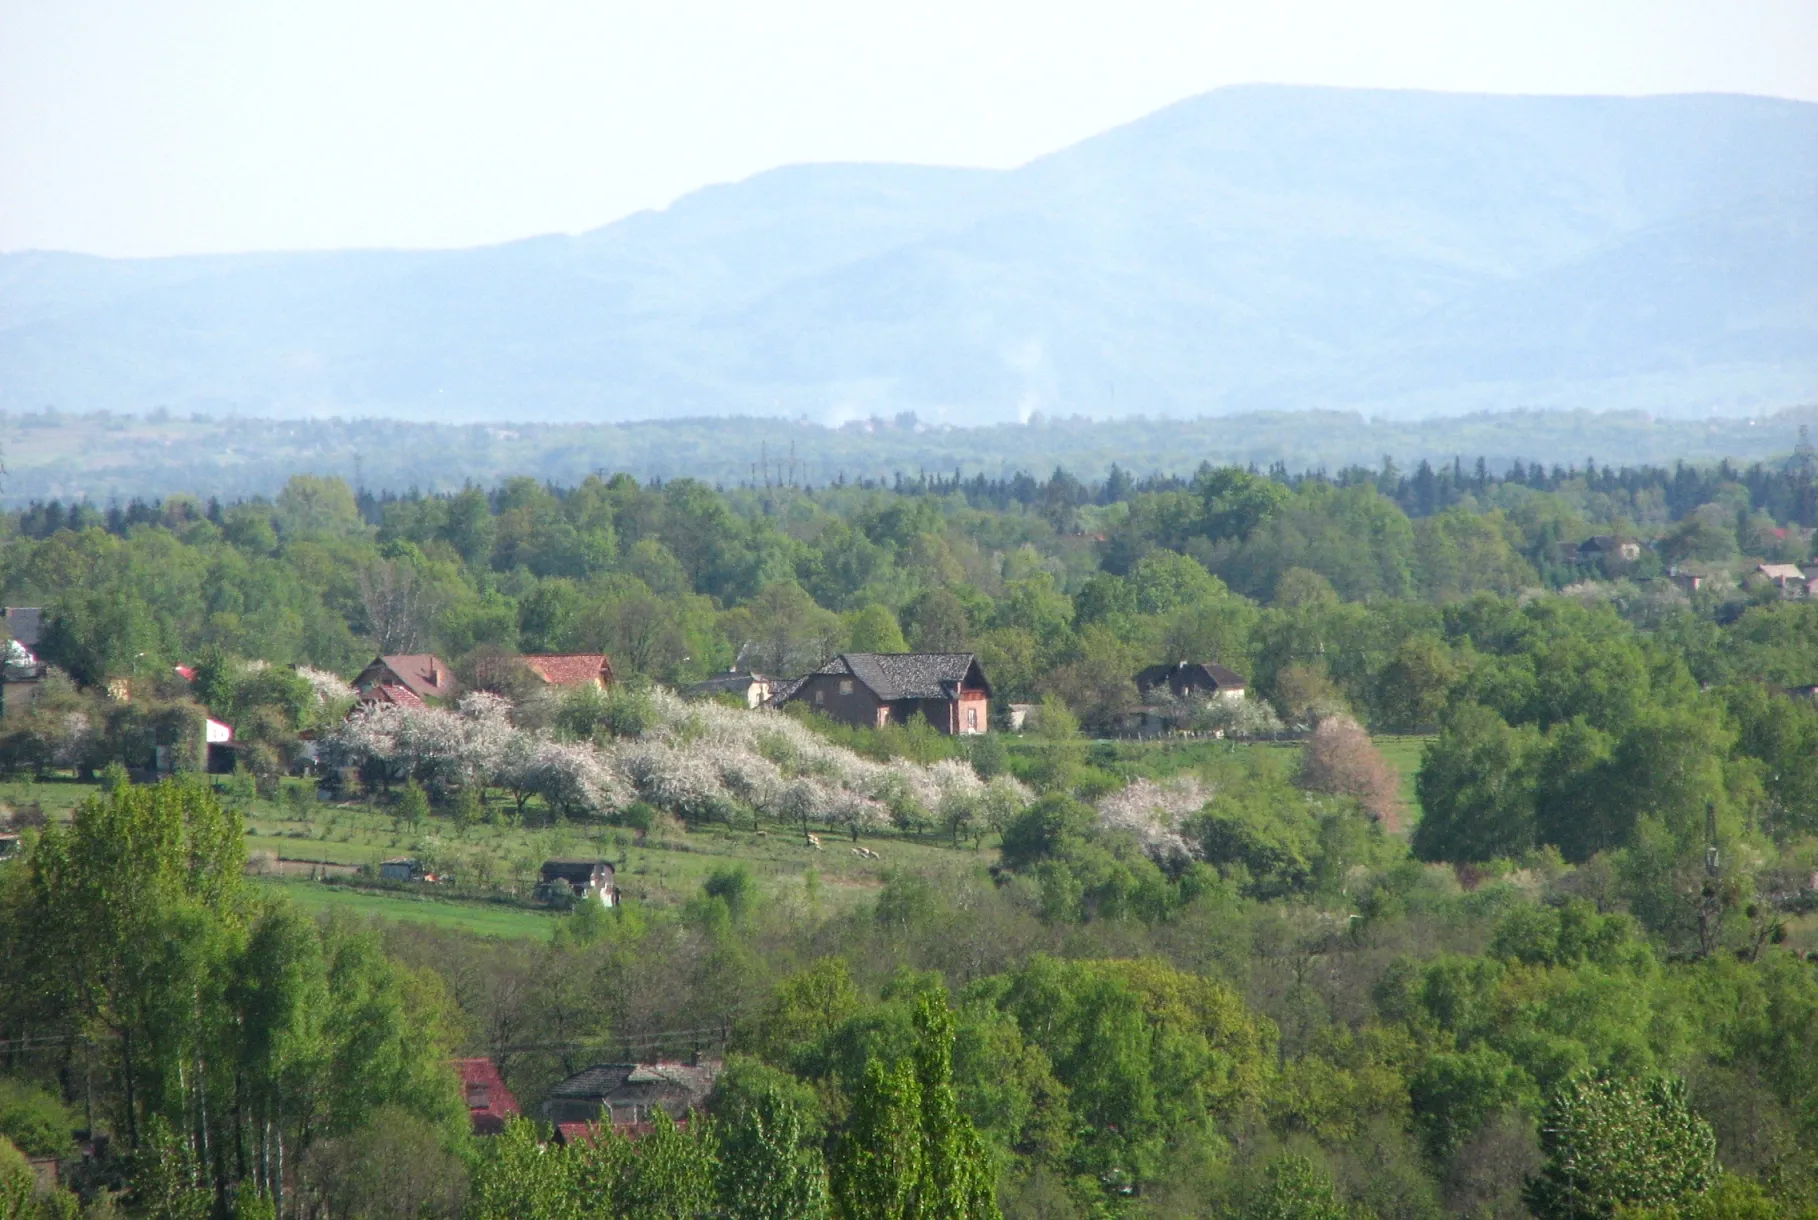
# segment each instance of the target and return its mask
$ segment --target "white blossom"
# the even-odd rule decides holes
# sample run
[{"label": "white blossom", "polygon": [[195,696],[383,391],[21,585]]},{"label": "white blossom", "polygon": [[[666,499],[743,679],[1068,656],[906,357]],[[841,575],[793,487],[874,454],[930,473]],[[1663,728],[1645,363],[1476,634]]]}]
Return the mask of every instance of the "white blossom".
[{"label": "white blossom", "polygon": [[339,704],[350,703],[356,698],[356,692],[350,683],[331,672],[306,666],[298,666],[295,672],[311,686],[318,704],[331,707]]},{"label": "white blossom", "polygon": [[1202,809],[1212,794],[1197,780],[1190,777],[1181,777],[1162,784],[1139,778],[1117,792],[1109,794],[1097,803],[1099,825],[1107,829],[1131,833],[1141,842],[1146,853],[1159,862],[1179,861],[1196,857],[1197,849],[1179,831],[1186,818]]}]

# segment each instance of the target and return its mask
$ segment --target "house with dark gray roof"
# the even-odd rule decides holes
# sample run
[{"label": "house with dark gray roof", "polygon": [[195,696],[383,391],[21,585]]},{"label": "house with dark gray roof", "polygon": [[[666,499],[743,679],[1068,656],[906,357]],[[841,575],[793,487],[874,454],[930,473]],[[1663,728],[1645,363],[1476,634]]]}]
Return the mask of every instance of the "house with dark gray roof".
[{"label": "house with dark gray roof", "polygon": [[686,1118],[691,1110],[700,1108],[711,1091],[721,1066],[718,1061],[706,1060],[695,1063],[612,1063],[592,1066],[554,1085],[542,1107],[544,1120],[558,1125],[597,1122],[619,1128],[635,1127],[649,1122],[658,1107],[678,1121]]},{"label": "house with dark gray roof", "polygon": [[1137,688],[1146,695],[1163,691],[1181,700],[1192,697],[1242,699],[1246,690],[1245,680],[1234,671],[1218,663],[1181,660],[1175,663],[1152,666],[1139,671],[1134,678]]},{"label": "house with dark gray roof", "polygon": [[974,653],[842,653],[808,675],[785,684],[770,700],[773,707],[802,701],[837,720],[861,727],[881,727],[889,723],[906,724],[918,713],[942,733],[967,735],[987,732],[991,687]]}]

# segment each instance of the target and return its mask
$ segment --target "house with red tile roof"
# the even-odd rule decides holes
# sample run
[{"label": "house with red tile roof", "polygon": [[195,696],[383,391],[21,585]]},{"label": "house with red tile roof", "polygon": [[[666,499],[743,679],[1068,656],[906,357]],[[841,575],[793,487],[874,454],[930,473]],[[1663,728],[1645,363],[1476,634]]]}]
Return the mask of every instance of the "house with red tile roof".
[{"label": "house with red tile roof", "polygon": [[571,654],[524,654],[520,658],[527,668],[547,685],[561,687],[571,687],[591,684],[601,689],[609,687],[613,681],[613,672],[609,658],[606,654],[575,653]]},{"label": "house with red tile roof", "polygon": [[377,657],[353,679],[352,685],[363,701],[369,701],[367,692],[382,686],[402,687],[420,700],[451,699],[458,693],[458,684],[452,671],[447,664],[433,654],[398,654]]},{"label": "house with red tile roof", "polygon": [[494,1135],[503,1131],[507,1119],[522,1113],[515,1098],[503,1081],[496,1066],[490,1058],[463,1058],[454,1061],[462,1083],[473,1131],[477,1135]]}]

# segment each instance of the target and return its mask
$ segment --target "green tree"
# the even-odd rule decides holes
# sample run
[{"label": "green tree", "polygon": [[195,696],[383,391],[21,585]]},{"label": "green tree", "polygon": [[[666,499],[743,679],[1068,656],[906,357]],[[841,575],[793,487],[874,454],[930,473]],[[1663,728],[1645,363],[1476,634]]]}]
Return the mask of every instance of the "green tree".
[{"label": "green tree", "polygon": [[832,1163],[832,1194],[838,1214],[851,1220],[992,1220],[1000,1215],[994,1197],[995,1168],[971,1121],[960,1112],[951,1079],[954,1020],[944,995],[924,992],[914,1011],[915,1043],[907,1060],[889,1068],[877,1056],[869,1060],[852,1100],[852,1116]]},{"label": "green tree", "polygon": [[153,787],[125,786],[80,805],[68,826],[48,826],[30,860],[28,920],[33,957],[26,972],[66,1013],[117,1038],[129,1143],[136,1143],[138,1119],[172,1108],[182,1115],[199,1083],[190,1068],[201,1042],[219,1034],[203,1009],[245,920],[244,840],[239,818],[198,782],[172,780]]},{"label": "green tree", "polygon": [[138,1148],[132,1156],[127,1192],[134,1214],[147,1220],[204,1220],[213,1205],[213,1194],[207,1187],[188,1142],[176,1133],[162,1115],[155,1115],[147,1123]]},{"label": "green tree", "polygon": [[1426,747],[1416,785],[1423,816],[1410,841],[1415,855],[1424,860],[1475,861],[1517,856],[1534,845],[1534,781],[1531,770],[1539,739],[1532,729],[1510,727],[1492,710],[1470,703],[1454,707],[1438,738]]},{"label": "green tree", "polygon": [[0,1220],[29,1220],[35,1210],[36,1176],[29,1161],[8,1139],[0,1134]]},{"label": "green tree", "polygon": [[1284,1155],[1271,1160],[1264,1169],[1260,1179],[1242,1198],[1236,1213],[1243,1220],[1350,1220],[1353,1214],[1341,1201],[1329,1175],[1304,1155]]},{"label": "green tree", "polygon": [[412,777],[400,794],[395,815],[400,822],[409,827],[415,828],[428,818],[430,812],[427,794],[420,784]]},{"label": "green tree", "polygon": [[717,1192],[724,1213],[733,1220],[824,1220],[829,1208],[825,1165],[800,1104],[774,1083],[766,1082],[755,1091],[738,1098],[736,1106],[718,1116],[715,1126],[718,1157]]},{"label": "green tree", "polygon": [[626,1220],[690,1220],[709,1215],[715,1198],[714,1155],[708,1141],[678,1127],[667,1111],[659,1106],[653,1109],[648,1130],[616,1158],[620,1178],[611,1196],[613,1216]]},{"label": "green tree", "polygon": [[872,603],[848,616],[846,620],[847,642],[851,651],[860,652],[900,653],[909,650],[896,618],[887,607]]},{"label": "green tree", "polygon": [[1683,1081],[1668,1076],[1629,1081],[1600,1073],[1580,1073],[1563,1082],[1548,1099],[1541,1125],[1541,1139],[1546,1158],[1541,1174],[1530,1181],[1524,1197],[1539,1220],[1601,1220],[1614,1215],[1619,1207],[1685,1206],[1710,1187],[1716,1175],[1716,1141],[1710,1125],[1691,1109]]},{"label": "green tree", "polygon": [[534,1123],[514,1116],[500,1134],[487,1141],[486,1149],[473,1170],[467,1212],[475,1220],[578,1220],[606,1200],[585,1199],[577,1185],[577,1168],[574,1156],[562,1146],[543,1144]]},{"label": "green tree", "polygon": [[1442,1162],[1494,1115],[1523,1099],[1528,1087],[1526,1076],[1505,1053],[1481,1044],[1462,1052],[1442,1052],[1429,1057],[1408,1082],[1416,1130],[1427,1153],[1437,1162]]},{"label": "green tree", "polygon": [[1374,702],[1382,727],[1399,732],[1417,732],[1437,724],[1452,687],[1459,677],[1459,668],[1451,651],[1438,636],[1424,633],[1406,640],[1397,648],[1393,658],[1378,676]]}]

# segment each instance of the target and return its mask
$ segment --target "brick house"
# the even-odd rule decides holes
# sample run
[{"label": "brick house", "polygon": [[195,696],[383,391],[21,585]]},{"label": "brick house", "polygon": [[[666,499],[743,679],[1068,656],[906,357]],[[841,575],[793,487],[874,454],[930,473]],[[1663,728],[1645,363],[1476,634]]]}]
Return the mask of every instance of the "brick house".
[{"label": "brick house", "polygon": [[935,729],[948,734],[972,735],[988,732],[988,707],[992,689],[974,653],[843,653],[807,675],[784,685],[771,700],[772,707],[800,701],[842,722],[863,727],[881,727],[888,723],[905,724],[919,712]]}]

